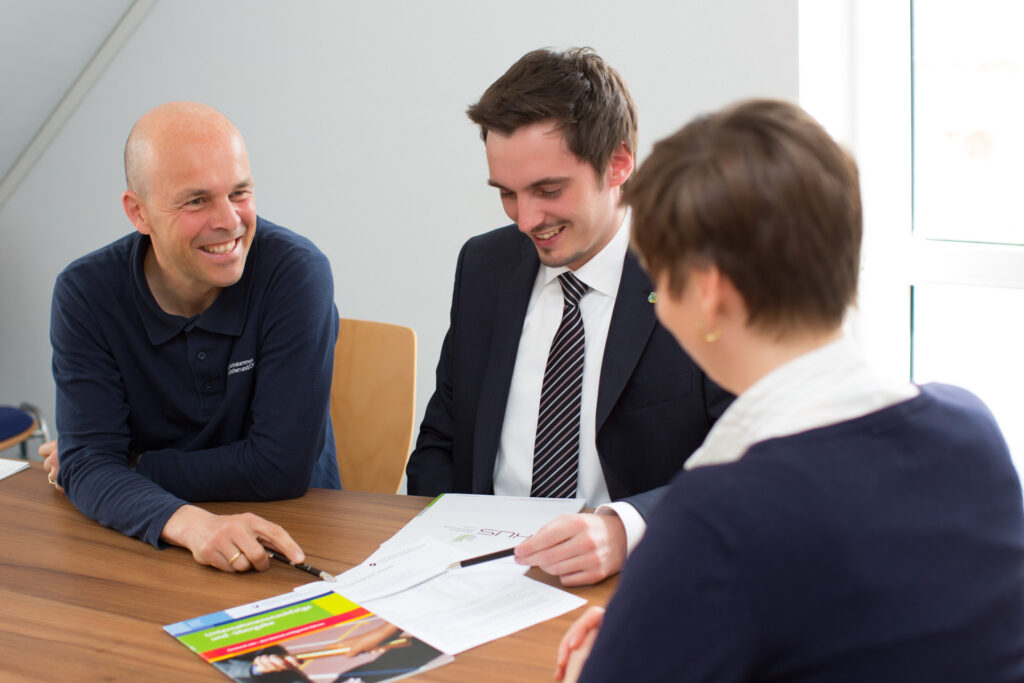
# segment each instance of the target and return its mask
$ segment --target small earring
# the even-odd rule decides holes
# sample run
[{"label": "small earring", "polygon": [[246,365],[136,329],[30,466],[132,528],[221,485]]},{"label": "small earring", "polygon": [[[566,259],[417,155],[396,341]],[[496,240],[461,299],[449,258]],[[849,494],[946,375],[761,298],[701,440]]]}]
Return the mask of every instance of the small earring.
[{"label": "small earring", "polygon": [[720,328],[716,328],[713,332],[705,332],[703,324],[698,321],[697,326],[698,335],[699,334],[703,335],[704,340],[708,343],[713,343],[717,341],[721,338],[722,333]]}]

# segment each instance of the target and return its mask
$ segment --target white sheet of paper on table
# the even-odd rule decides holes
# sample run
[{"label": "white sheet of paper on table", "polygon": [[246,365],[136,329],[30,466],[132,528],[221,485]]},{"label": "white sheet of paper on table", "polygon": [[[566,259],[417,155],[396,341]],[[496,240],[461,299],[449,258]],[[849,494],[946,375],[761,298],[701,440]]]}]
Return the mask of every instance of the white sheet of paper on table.
[{"label": "white sheet of paper on table", "polygon": [[29,467],[29,462],[25,460],[15,460],[0,458],[0,479],[2,479]]},{"label": "white sheet of paper on table", "polygon": [[388,540],[381,544],[381,548],[408,546],[428,536],[460,549],[462,559],[481,555],[511,547],[532,535],[545,524],[560,515],[580,512],[585,501],[578,499],[555,499],[448,493],[440,496]]},{"label": "white sheet of paper on table", "polygon": [[464,558],[458,550],[431,537],[426,537],[415,543],[405,547],[383,546],[358,566],[336,576],[334,589],[348,598],[364,606],[367,601],[406,590],[423,583],[443,573],[450,564]]},{"label": "white sheet of paper on table", "polygon": [[558,616],[585,604],[585,599],[527,577],[500,561],[496,561],[447,571],[434,578],[405,591],[367,602],[363,606],[448,654],[453,655]]},{"label": "white sheet of paper on table", "polygon": [[587,602],[567,592],[523,576],[528,568],[515,563],[511,557],[487,562],[464,568],[449,568],[452,563],[463,558],[460,550],[429,536],[409,546],[399,548],[384,546],[360,565],[336,576],[336,583],[321,583],[443,651],[452,655],[558,616]]},{"label": "white sheet of paper on table", "polygon": [[527,498],[462,494],[446,494],[438,498],[357,567],[336,576],[337,582],[323,584],[443,651],[453,655],[568,612],[586,603],[583,598],[523,576],[529,567],[519,565],[510,557],[461,568],[447,569],[453,562],[513,547],[559,515],[580,512],[583,500]]}]

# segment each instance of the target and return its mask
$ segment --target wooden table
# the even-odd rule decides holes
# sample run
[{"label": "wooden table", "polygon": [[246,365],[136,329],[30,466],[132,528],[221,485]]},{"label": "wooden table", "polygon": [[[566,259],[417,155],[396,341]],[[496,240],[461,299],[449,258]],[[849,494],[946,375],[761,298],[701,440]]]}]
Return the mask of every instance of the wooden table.
[{"label": "wooden table", "polygon": [[[180,548],[159,549],[101,526],[84,516],[48,483],[40,462],[0,482],[0,681],[223,681],[228,679],[161,630],[164,625],[290,591],[307,580],[297,570],[276,562],[263,573],[227,574],[195,563],[190,553]],[[283,526],[299,542],[311,564],[336,574],[358,564],[419,511],[429,498],[314,489],[298,500],[263,503],[213,503],[202,506],[220,514],[251,511]],[[457,655],[453,663],[414,678],[423,681],[551,681],[557,642],[582,609]],[[614,587],[613,578],[593,587],[571,590],[593,603],[605,605]],[[535,569],[529,575],[557,586],[557,582]]]}]

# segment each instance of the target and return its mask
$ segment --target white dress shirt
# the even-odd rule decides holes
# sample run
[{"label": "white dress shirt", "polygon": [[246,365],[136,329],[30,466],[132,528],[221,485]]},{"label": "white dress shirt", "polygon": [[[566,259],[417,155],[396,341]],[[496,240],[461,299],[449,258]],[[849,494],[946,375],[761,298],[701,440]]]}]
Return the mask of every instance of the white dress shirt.
[{"label": "white dress shirt", "polygon": [[852,340],[843,337],[794,359],[771,371],[737,397],[712,428],[701,447],[686,461],[685,469],[733,462],[741,459],[751,446],[767,439],[791,435],[857,418],[913,398],[920,393],[919,387],[910,383],[888,380],[874,373],[861,356]]},{"label": "white dress shirt", "polygon": [[[531,491],[534,449],[542,384],[549,348],[562,318],[563,296],[558,277],[567,267],[552,268],[541,264],[537,274],[525,317],[512,378],[494,471],[494,492],[500,495],[529,496]],[[585,506],[594,507],[610,500],[596,446],[596,407],[601,368],[610,322],[621,277],[629,238],[628,221],[624,221],[613,238],[605,247],[574,273],[589,289],[579,303],[585,334],[584,362],[581,398],[580,443],[577,498],[585,499]]]}]

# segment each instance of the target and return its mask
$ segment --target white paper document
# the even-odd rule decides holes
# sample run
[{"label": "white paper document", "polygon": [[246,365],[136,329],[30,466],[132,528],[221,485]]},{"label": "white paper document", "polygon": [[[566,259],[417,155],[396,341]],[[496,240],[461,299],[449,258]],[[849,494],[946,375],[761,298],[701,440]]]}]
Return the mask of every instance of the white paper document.
[{"label": "white paper document", "polygon": [[464,559],[459,550],[428,536],[413,545],[398,548],[392,544],[383,547],[358,566],[335,577],[334,589],[348,598],[362,605],[373,599],[391,595],[418,585],[441,574],[454,562]]},{"label": "white paper document", "polygon": [[577,513],[582,509],[584,501],[579,499],[555,499],[448,493],[439,496],[404,527],[382,544],[382,548],[393,546],[399,547],[411,545],[424,537],[432,537],[459,549],[462,554],[460,560],[512,547],[532,535],[544,525],[559,515]]},{"label": "white paper document", "polygon": [[444,494],[436,499],[360,565],[336,576],[336,582],[322,584],[447,653],[455,654],[560,615],[586,603],[584,599],[524,576],[529,567],[516,564],[511,556],[463,568],[450,566],[458,561],[513,547],[557,516],[581,511],[583,500],[550,499],[461,494]]},{"label": "white paper document", "polygon": [[[511,567],[499,560],[468,567],[448,570],[436,577],[407,590],[382,598],[365,602],[363,606],[448,654],[453,655],[568,612],[586,603],[584,599],[522,575],[516,566]],[[345,594],[344,588],[335,588],[339,593]]]},{"label": "white paper document", "polygon": [[24,460],[15,460],[0,458],[0,479],[2,479],[29,467],[29,462]]}]

